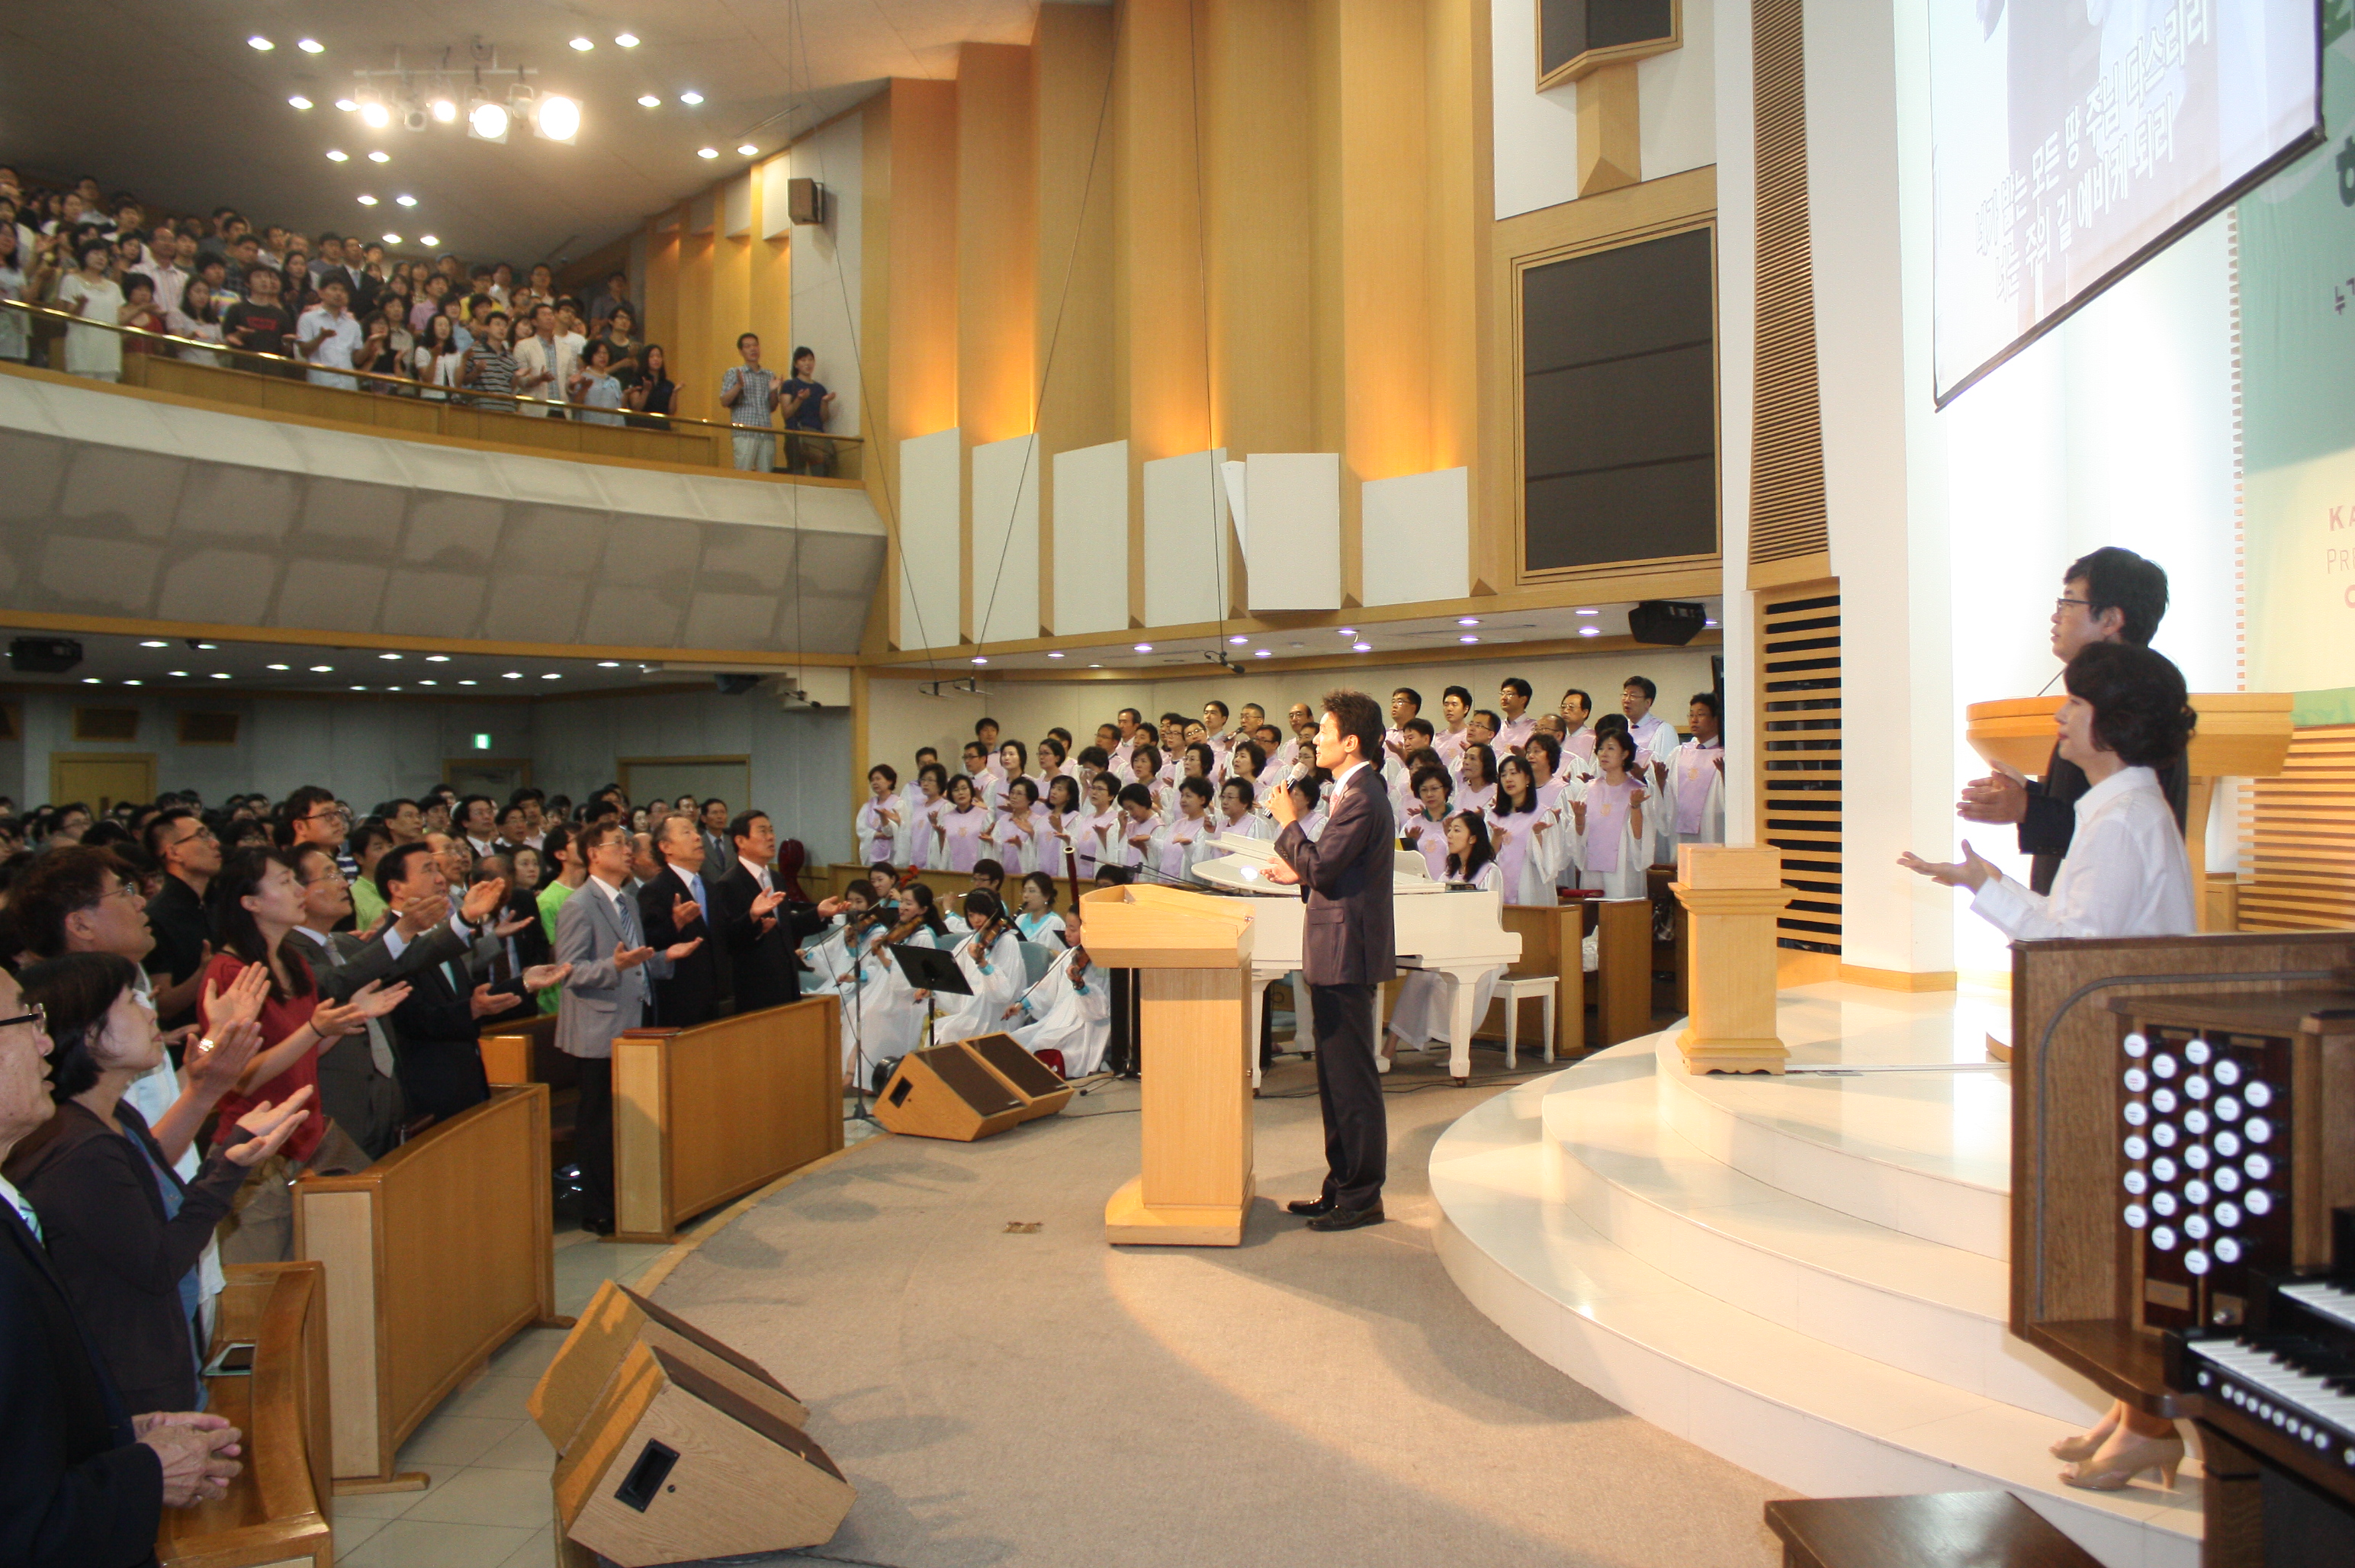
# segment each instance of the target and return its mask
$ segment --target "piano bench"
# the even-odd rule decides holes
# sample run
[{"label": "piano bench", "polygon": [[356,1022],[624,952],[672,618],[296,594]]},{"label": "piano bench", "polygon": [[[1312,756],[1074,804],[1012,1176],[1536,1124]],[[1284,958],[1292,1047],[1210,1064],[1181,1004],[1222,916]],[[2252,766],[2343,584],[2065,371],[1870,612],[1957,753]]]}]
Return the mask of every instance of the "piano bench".
[{"label": "piano bench", "polygon": [[1503,976],[1497,981],[1493,996],[1504,1005],[1504,1033],[1507,1071],[1516,1070],[1518,1003],[1525,998],[1539,998],[1542,1004],[1542,1037],[1545,1062],[1554,1061],[1555,1011],[1559,977],[1551,975]]},{"label": "piano bench", "polygon": [[1964,1563],[1977,1568],[2100,1568],[2097,1561],[2013,1495],[1998,1491],[1819,1499],[1776,1499],[1764,1505],[1764,1520],[1785,1545],[1784,1568],[1944,1568]]}]

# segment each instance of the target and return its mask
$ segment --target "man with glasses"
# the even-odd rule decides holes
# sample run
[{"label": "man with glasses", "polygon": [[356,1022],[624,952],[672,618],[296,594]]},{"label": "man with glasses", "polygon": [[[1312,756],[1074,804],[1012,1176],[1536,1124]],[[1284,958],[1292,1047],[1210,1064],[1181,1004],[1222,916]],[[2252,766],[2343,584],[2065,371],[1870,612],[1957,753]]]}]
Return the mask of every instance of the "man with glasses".
[{"label": "man with glasses", "polygon": [[[0,1562],[89,1564],[92,1568],[127,1568],[152,1563],[161,1509],[219,1499],[240,1470],[240,1434],[219,1415],[161,1412],[130,1418],[103,1365],[94,1356],[49,1260],[37,1217],[16,1188],[0,1178]],[[0,1161],[53,1115],[47,1058],[52,1047],[38,1008],[27,1008],[15,977],[0,970]]]},{"label": "man with glasses", "polygon": [[314,845],[334,857],[347,880],[356,877],[359,869],[347,851],[346,840],[352,820],[349,809],[325,787],[306,784],[294,791],[282,806],[273,837],[281,848],[293,849]]},{"label": "man with glasses", "polygon": [[211,957],[210,914],[206,893],[222,864],[222,849],[216,834],[194,810],[176,806],[158,814],[147,826],[143,840],[149,858],[164,872],[163,885],[145,908],[154,944],[144,965],[156,985],[159,1026],[168,1032],[196,1024],[199,976]]},{"label": "man with glasses", "polygon": [[[2076,560],[2066,571],[2051,621],[2051,651],[2064,666],[2086,646],[2104,641],[2147,646],[2166,612],[2169,597],[2168,575],[2159,565],[2122,548],[2104,547]],[[1956,814],[1967,821],[2018,825],[2019,851],[2031,857],[2030,888],[2039,894],[2048,893],[2073,837],[2076,802],[2093,787],[2082,768],[2062,757],[2057,741],[2043,778],[2034,782],[1998,763],[1987,776],[1966,784]],[[2189,771],[2180,757],[2157,773],[2180,828],[2187,816]]]}]

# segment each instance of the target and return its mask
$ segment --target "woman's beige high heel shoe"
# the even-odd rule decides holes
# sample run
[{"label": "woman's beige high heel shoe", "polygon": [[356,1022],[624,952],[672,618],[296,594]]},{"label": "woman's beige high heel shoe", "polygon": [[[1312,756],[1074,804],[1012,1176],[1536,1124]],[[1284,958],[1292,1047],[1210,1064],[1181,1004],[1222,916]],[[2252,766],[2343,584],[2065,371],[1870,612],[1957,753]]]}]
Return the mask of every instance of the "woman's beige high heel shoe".
[{"label": "woman's beige high heel shoe", "polygon": [[2069,1462],[2081,1462],[2092,1458],[2120,1424],[2120,1407],[2115,1403],[2094,1427],[2083,1434],[2057,1440],[2049,1446],[2052,1457]]},{"label": "woman's beige high heel shoe", "polygon": [[2080,1488],[2113,1491],[2124,1489],[2134,1477],[2147,1470],[2158,1471],[2162,1488],[2171,1491],[2186,1450],[2180,1436],[2154,1438],[2124,1432],[2116,1434],[2092,1460],[2068,1466],[2060,1476],[2064,1484]]}]

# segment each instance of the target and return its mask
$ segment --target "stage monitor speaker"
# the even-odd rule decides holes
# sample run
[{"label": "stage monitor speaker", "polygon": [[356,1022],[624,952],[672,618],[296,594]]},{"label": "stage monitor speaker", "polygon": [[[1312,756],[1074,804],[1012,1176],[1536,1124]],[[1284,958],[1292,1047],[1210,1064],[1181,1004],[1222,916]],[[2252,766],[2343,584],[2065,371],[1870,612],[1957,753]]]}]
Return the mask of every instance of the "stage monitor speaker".
[{"label": "stage monitor speaker", "polygon": [[1637,643],[1658,645],[1685,645],[1703,628],[1706,618],[1705,606],[1699,603],[1657,600],[1639,603],[1628,612],[1630,634]]},{"label": "stage monitor speaker", "polygon": [[567,1449],[634,1344],[644,1343],[668,1353],[744,1398],[774,1402],[797,1428],[807,1426],[807,1411],[783,1384],[760,1365],[674,1314],[616,1282],[607,1281],[599,1287],[527,1400],[527,1412],[559,1455]]},{"label": "stage monitor speaker", "polygon": [[739,1392],[655,1345],[639,1342],[629,1349],[555,1468],[552,1481],[558,1523],[566,1540],[627,1568],[796,1550],[830,1541],[855,1499],[855,1490],[821,1448],[790,1417],[799,1407],[770,1389]]},{"label": "stage monitor speaker", "polygon": [[971,1142],[1061,1109],[1071,1096],[1071,1088],[1007,1035],[994,1034],[938,1046],[905,1056],[873,1104],[877,1121],[896,1134]]}]

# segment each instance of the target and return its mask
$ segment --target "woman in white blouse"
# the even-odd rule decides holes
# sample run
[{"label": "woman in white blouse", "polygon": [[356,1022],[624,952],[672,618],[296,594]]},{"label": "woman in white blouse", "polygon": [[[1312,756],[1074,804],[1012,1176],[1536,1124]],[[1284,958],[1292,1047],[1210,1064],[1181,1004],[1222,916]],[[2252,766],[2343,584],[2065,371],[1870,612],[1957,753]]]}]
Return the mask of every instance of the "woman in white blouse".
[{"label": "woman in white blouse", "polygon": [[854,825],[858,863],[866,865],[895,860],[903,837],[901,802],[896,793],[898,781],[896,770],[884,763],[870,767],[868,776],[872,797],[860,807]]},{"label": "woman in white blouse", "polygon": [[[1377,1071],[1388,1072],[1396,1048],[1421,1050],[1432,1044],[1447,1044],[1455,984],[1454,977],[1437,971],[1418,969],[1406,973],[1382,1045]],[[1442,880],[1484,891],[1497,890],[1501,874],[1483,813],[1471,811],[1452,815],[1444,821],[1446,852]],[[1487,1014],[1501,968],[1486,969],[1474,980],[1473,1019],[1476,1024]]]},{"label": "woman in white blouse", "polygon": [[[2057,715],[2060,756],[2083,769],[2093,787],[2076,801],[2073,838],[2048,895],[2039,895],[2012,880],[1963,842],[1960,863],[1931,863],[1908,851],[1899,863],[1944,885],[1971,888],[1974,910],[2015,940],[2186,934],[2197,929],[2194,893],[2183,837],[2154,770],[2180,758],[2197,723],[2181,674],[2163,655],[2126,643],[2095,643],[2079,652],[2063,673],[2068,695]],[[2052,1444],[2053,1456],[2070,1462],[2060,1477],[2065,1484],[2093,1489],[2121,1490],[2137,1474],[2154,1469],[2170,1488],[2185,1448],[2172,1424],[2120,1403],[2090,1432]]]}]

